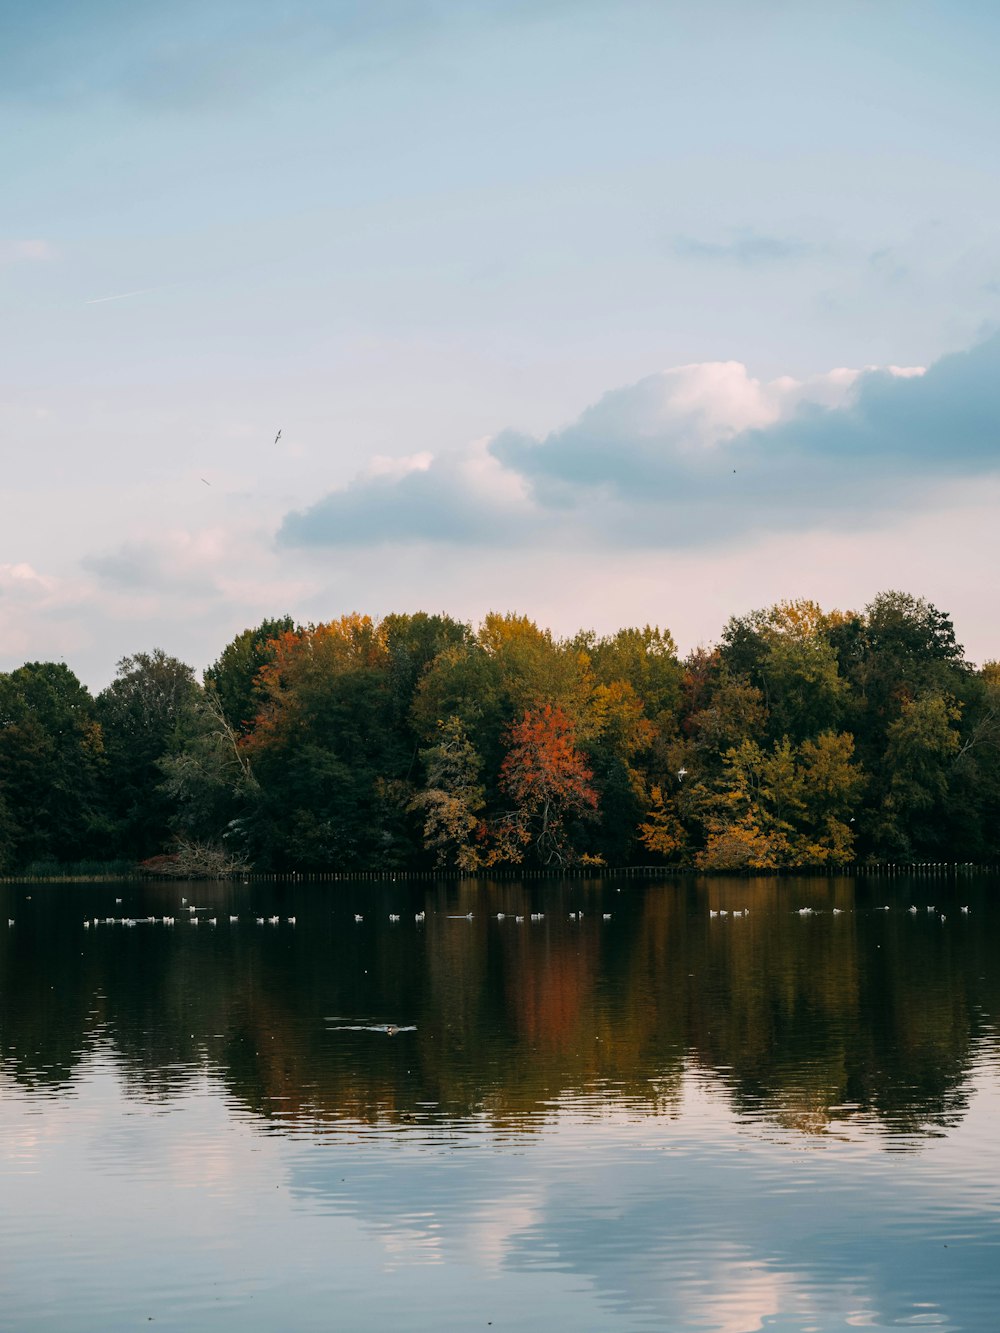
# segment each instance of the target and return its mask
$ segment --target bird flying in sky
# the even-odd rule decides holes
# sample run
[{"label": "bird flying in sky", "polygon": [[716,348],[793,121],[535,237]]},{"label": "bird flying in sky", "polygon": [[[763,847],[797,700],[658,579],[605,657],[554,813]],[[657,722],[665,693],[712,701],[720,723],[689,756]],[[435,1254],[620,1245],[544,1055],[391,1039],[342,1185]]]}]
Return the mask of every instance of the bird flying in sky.
[{"label": "bird flying in sky", "polygon": [[274,444],[277,444],[281,438],[282,432],[280,428],[275,437]]}]

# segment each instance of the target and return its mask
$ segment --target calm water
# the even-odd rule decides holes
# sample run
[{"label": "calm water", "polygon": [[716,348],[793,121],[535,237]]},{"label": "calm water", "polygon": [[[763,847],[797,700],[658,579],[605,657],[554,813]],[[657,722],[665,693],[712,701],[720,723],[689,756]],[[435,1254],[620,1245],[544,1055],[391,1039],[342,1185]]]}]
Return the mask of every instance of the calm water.
[{"label": "calm water", "polygon": [[[343,885],[0,886],[0,1328],[14,1330],[278,1330],[802,1330],[915,1327],[987,1331],[1000,1327],[1000,883],[981,877],[882,882],[835,880]],[[174,915],[177,923],[83,926],[84,917]],[[181,895],[219,919],[191,926]],[[748,917],[709,915],[749,906]]]}]

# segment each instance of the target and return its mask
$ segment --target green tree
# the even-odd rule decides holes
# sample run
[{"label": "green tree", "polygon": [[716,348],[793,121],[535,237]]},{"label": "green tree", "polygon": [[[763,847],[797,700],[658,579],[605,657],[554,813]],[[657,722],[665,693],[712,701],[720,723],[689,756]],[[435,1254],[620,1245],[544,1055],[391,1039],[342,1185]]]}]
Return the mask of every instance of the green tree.
[{"label": "green tree", "polygon": [[33,662],[0,676],[0,853],[7,867],[22,867],[35,860],[69,861],[93,856],[105,852],[108,823],[100,784],[105,765],[103,738],[92,697],[70,669],[63,663]]},{"label": "green tree", "polygon": [[177,752],[200,692],[192,668],[158,648],[151,653],[140,653],[121,659],[116,678],[96,699],[96,713],[102,727],[108,763],[107,799],[115,823],[116,841],[121,854],[141,860],[161,851],[171,837],[171,821],[174,810],[172,798],[163,785],[162,760]]},{"label": "green tree", "polygon": [[227,717],[213,684],[191,694],[185,712],[179,716],[170,751],[157,762],[161,774],[160,789],[169,802],[168,826],[178,839],[237,857],[247,856],[251,842],[251,828],[261,794],[245,745]]},{"label": "green tree", "polygon": [[939,846],[945,824],[942,815],[948,793],[950,776],[961,747],[961,739],[958,727],[962,711],[954,700],[942,695],[929,694],[917,699],[903,701],[899,715],[887,728],[887,744],[882,775],[882,799],[875,808],[876,828],[890,851],[903,858],[910,858]]},{"label": "green tree", "polygon": [[736,677],[742,677],[761,692],[768,715],[768,735],[775,741],[786,735],[797,742],[839,725],[843,717],[848,685],[840,676],[838,655],[826,632],[841,619],[839,612],[828,616],[813,601],[782,602],[766,610],[730,620],[723,632],[721,654],[723,663]]}]

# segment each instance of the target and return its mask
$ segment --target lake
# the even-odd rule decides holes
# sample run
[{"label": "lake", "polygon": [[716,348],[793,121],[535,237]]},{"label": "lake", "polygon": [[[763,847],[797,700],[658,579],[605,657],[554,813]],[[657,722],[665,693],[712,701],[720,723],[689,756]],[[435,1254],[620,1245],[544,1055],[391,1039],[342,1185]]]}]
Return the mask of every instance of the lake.
[{"label": "lake", "polygon": [[720,1333],[914,1327],[985,1331],[1000,1325],[1000,882],[986,873],[916,877],[332,883],[0,885],[0,1329],[92,1333],[148,1327],[182,1330],[709,1330]]}]

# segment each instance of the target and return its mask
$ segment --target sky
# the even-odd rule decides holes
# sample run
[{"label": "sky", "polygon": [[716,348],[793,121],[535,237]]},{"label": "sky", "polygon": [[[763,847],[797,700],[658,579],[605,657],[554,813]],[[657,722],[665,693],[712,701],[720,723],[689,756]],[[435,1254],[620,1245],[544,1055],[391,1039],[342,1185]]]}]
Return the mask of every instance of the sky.
[{"label": "sky", "polygon": [[521,610],[560,635],[651,622],[670,628],[683,652],[716,640],[729,616],[798,596],[843,609],[863,607],[879,590],[902,587],[948,610],[972,660],[1000,658],[997,520],[1000,491],[1000,88],[995,77],[1000,8],[983,0],[819,4],[785,0],[293,0],[39,0],[0,12],[0,447],[0,668],[63,658],[95,690],[106,685],[123,655],[160,647],[203,669],[241,629],[285,612],[306,623],[353,612],[442,611],[475,624],[489,610]]}]

